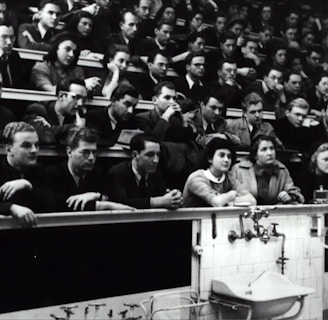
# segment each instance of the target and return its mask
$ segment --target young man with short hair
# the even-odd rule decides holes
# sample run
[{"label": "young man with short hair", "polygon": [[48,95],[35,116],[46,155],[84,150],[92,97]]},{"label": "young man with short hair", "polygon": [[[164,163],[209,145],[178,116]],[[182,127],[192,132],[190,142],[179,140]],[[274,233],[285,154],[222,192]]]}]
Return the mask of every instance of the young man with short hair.
[{"label": "young man with short hair", "polygon": [[203,82],[202,82],[205,71],[205,58],[204,54],[200,53],[190,53],[187,57],[185,63],[186,73],[185,77],[179,78],[174,82],[175,86],[177,92],[183,94],[186,98],[191,100],[194,108],[199,104],[204,95],[205,89]]},{"label": "young man with short hair", "polygon": [[55,35],[55,29],[60,19],[60,17],[64,10],[62,1],[58,0],[41,0],[39,7],[39,14],[38,12],[39,21],[36,23],[25,23],[19,26],[18,33],[18,43],[19,47],[26,49],[48,51],[50,48],[49,40]]},{"label": "young man with short hair", "polygon": [[169,58],[164,51],[154,51],[148,58],[147,64],[148,66],[148,73],[141,73],[132,77],[130,77],[133,84],[139,93],[143,100],[148,100],[148,101],[152,100],[154,88],[159,82],[165,80],[167,73],[169,65]]},{"label": "young man with short hair", "polygon": [[319,141],[325,141],[327,138],[327,131],[323,124],[317,121],[305,121],[305,120],[309,113],[310,107],[306,100],[302,98],[296,98],[287,104],[286,109],[286,117],[275,121],[273,125],[274,125],[277,136],[282,142],[286,149],[298,150],[305,152],[309,152],[311,147]]},{"label": "young man with short hair", "polygon": [[123,129],[136,129],[136,124],[134,118],[134,109],[138,102],[138,92],[131,84],[121,84],[116,88],[111,97],[111,104],[106,108],[94,108],[89,111],[86,116],[86,122],[87,126],[96,130],[100,136],[99,143],[100,145],[113,146],[117,141],[120,134]]},{"label": "young man with short hair", "polygon": [[138,54],[141,56],[149,56],[158,51],[159,50],[165,52],[165,55],[170,57],[174,56],[177,52],[177,48],[175,43],[171,42],[172,36],[173,31],[174,27],[170,21],[166,20],[160,20],[157,24],[154,30],[155,37],[150,39],[144,39],[141,43]]},{"label": "young man with short hair", "polygon": [[35,213],[51,212],[54,208],[54,202],[48,184],[47,177],[43,168],[37,161],[39,146],[39,141],[38,136],[34,128],[30,125],[24,122],[12,122],[7,124],[3,132],[3,136],[6,150],[6,156],[0,164],[0,208],[1,214],[10,215],[17,219],[23,227],[31,227],[36,226],[37,220]]},{"label": "young man with short hair", "polygon": [[144,134],[139,134],[132,138],[130,145],[130,149],[132,152],[132,160],[125,161],[112,167],[109,171],[106,178],[107,186],[106,188],[109,199],[115,201],[134,207],[142,209],[155,208],[161,208],[174,209],[179,208],[182,204],[182,195],[180,191],[176,189],[167,192],[165,184],[157,168],[159,162],[161,150],[159,140],[152,135]]},{"label": "young man with short hair", "polygon": [[87,91],[85,85],[84,80],[80,79],[63,79],[57,85],[56,90],[57,100],[46,103],[45,104],[37,103],[32,104],[26,108],[24,120],[28,122],[34,126],[39,136],[40,144],[45,145],[61,143],[65,140],[67,134],[70,129],[75,126],[80,127],[84,127],[86,122],[85,117],[86,110],[85,103],[87,99]]},{"label": "young man with short hair", "polygon": [[51,166],[47,169],[49,184],[52,189],[56,202],[56,211],[60,212],[73,211],[84,211],[108,209],[132,209],[124,205],[108,202],[107,198],[104,194],[104,175],[102,171],[95,166],[96,159],[98,135],[95,130],[87,128],[72,128],[69,133],[66,142],[66,147],[67,161]]},{"label": "young man with short hair", "polygon": [[[275,136],[274,130],[271,124],[268,122],[263,121],[263,104],[262,99],[260,95],[254,92],[252,92],[245,96],[242,102],[243,114],[241,118],[235,119],[228,119],[227,122],[229,130],[235,135],[239,138],[241,147],[249,148],[256,139],[258,137],[261,135],[266,135]],[[276,138],[277,145],[282,146],[282,144],[279,139]]]}]

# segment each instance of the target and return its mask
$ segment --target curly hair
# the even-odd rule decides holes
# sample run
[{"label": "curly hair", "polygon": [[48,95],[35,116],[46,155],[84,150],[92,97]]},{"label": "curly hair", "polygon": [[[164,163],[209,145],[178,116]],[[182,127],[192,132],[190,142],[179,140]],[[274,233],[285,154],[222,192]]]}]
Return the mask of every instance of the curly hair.
[{"label": "curly hair", "polygon": [[22,121],[18,122],[11,122],[6,125],[4,129],[2,134],[3,142],[6,144],[11,144],[13,143],[14,135],[19,132],[36,132],[35,128],[32,125]]}]

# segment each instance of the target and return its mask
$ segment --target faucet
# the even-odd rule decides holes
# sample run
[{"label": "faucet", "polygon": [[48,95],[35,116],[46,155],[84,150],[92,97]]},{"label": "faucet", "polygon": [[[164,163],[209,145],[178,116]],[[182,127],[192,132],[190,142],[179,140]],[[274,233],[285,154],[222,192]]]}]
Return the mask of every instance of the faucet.
[{"label": "faucet", "polygon": [[89,302],[88,307],[94,307],[95,309],[94,315],[94,319],[96,320],[98,319],[99,311],[100,307],[105,306],[106,306],[106,303],[90,303]]},{"label": "faucet", "polygon": [[78,307],[77,305],[72,305],[74,306],[61,306],[60,309],[61,309],[65,312],[66,316],[66,318],[64,319],[69,320],[71,315],[74,315],[74,312],[71,310]]},{"label": "faucet", "polygon": [[244,231],[243,220],[242,220],[244,216],[245,218],[246,211],[245,213],[241,213],[239,216],[240,234],[239,236],[234,230],[230,230],[228,234],[228,239],[230,243],[233,243],[236,239],[240,239],[244,238],[245,234]]},{"label": "faucet", "polygon": [[267,228],[263,228],[263,230],[260,236],[260,240],[263,242],[265,243],[263,244],[267,244],[268,240],[269,242],[270,236]]},{"label": "faucet", "polygon": [[279,257],[278,258],[276,262],[277,264],[281,264],[281,274],[284,274],[284,265],[286,264],[286,260],[290,260],[289,259],[285,257],[285,245],[286,235],[282,233],[277,232],[276,227],[280,224],[276,223],[271,223],[273,227],[271,232],[271,236],[278,237],[282,237],[281,252],[281,256]]},{"label": "faucet", "polygon": [[[244,213],[245,218],[250,217],[254,222],[258,221],[257,222],[263,217],[268,217],[269,215],[269,209],[267,208],[252,206],[249,211]],[[276,208],[274,207],[270,208],[272,209]]]},{"label": "faucet", "polygon": [[[263,217],[269,217],[269,209],[274,209],[277,207],[265,207],[267,208],[252,206],[254,207],[250,207],[250,210],[239,215],[240,235],[238,235],[236,231],[230,230],[228,234],[228,238],[229,242],[233,243],[236,239],[240,239],[245,238],[246,241],[250,241],[253,238],[257,237],[266,244],[270,237],[267,229],[260,225],[259,224],[259,220]],[[251,218],[254,222],[254,226],[255,234],[249,229],[244,232],[243,218]],[[261,228],[264,230],[261,232]]]}]

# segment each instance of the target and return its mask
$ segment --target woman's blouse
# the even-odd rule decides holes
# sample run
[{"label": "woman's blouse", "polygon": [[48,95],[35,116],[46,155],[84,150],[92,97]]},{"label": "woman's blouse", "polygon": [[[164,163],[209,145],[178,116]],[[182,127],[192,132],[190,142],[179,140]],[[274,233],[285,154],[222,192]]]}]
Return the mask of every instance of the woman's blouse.
[{"label": "woman's blouse", "polygon": [[223,178],[219,180],[211,173],[209,169],[206,170],[200,169],[190,174],[186,182],[183,193],[183,207],[210,207],[212,199],[216,196],[227,192],[231,190],[235,190],[239,193],[243,190],[245,190],[239,182],[229,173],[223,176]]},{"label": "woman's blouse", "polygon": [[52,63],[47,61],[41,62],[36,62],[32,69],[31,78],[31,82],[34,88],[45,91],[43,88],[44,85],[49,85],[56,86],[60,80],[65,79],[84,79],[84,73],[83,69],[79,66],[71,67],[62,67],[56,66]]}]

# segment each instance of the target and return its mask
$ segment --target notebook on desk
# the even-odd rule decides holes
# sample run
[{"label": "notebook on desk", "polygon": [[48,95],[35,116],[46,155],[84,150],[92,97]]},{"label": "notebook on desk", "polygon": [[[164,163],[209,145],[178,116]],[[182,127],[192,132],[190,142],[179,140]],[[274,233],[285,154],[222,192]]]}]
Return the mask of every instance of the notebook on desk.
[{"label": "notebook on desk", "polygon": [[128,148],[129,150],[129,145],[132,138],[137,135],[141,133],[143,133],[143,131],[138,129],[123,129],[120,134],[116,143],[115,146],[120,146],[123,148]]}]

